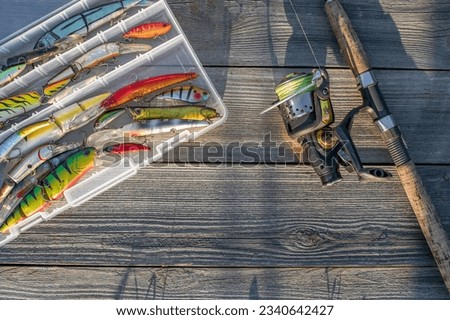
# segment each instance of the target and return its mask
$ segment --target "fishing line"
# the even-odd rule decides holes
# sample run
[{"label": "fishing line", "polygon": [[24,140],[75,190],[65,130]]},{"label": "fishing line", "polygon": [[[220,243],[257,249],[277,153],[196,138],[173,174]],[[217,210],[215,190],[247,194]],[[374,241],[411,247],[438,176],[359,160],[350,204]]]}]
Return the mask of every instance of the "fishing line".
[{"label": "fishing line", "polygon": [[318,69],[317,71],[307,75],[303,74],[295,74],[295,73],[287,75],[279,85],[274,89],[279,99],[273,103],[270,107],[261,112],[260,114],[264,114],[273,109],[281,105],[291,99],[295,96],[309,92],[314,90],[318,87],[316,82],[321,78],[323,72],[321,68],[311,43],[304,28],[300,18],[296,11],[294,6],[292,0],[288,0],[290,4],[298,22],[309,47],[311,53],[316,63]]},{"label": "fishing line", "polygon": [[295,15],[298,22],[301,28],[303,34],[306,40],[312,54],[319,70],[321,70],[318,60],[311,43],[304,28],[300,18],[296,11],[294,6],[292,0],[289,0],[289,2]]}]

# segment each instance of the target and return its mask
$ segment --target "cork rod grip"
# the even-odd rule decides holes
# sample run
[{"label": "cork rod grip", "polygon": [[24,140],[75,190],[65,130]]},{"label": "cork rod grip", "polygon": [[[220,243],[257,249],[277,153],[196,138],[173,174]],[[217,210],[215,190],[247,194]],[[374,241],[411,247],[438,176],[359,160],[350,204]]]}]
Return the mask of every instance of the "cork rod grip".
[{"label": "cork rod grip", "polygon": [[339,45],[348,64],[353,72],[354,75],[357,76],[371,69],[368,58],[358,37],[355,32],[347,15],[339,1],[331,0],[325,1],[325,10],[330,23]]},{"label": "cork rod grip", "polygon": [[448,235],[442,225],[435,208],[431,200],[424,187],[420,177],[417,172],[415,165],[411,160],[409,162],[397,167],[399,177],[424,235],[440,271],[448,290],[450,291],[450,243]]}]

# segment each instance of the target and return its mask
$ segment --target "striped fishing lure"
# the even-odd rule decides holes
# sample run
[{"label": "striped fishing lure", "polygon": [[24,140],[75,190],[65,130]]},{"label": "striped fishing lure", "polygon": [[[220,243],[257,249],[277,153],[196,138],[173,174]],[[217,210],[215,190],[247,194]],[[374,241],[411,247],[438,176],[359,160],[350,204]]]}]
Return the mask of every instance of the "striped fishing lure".
[{"label": "striped fishing lure", "polygon": [[25,196],[0,227],[0,233],[6,233],[11,228],[16,225],[21,221],[47,208],[52,202],[61,198],[64,192],[78,182],[88,171],[94,167],[95,160],[97,153],[94,148],[85,148],[74,154],[67,159],[46,177]]},{"label": "striped fishing lure", "polygon": [[133,83],[123,87],[115,92],[109,97],[102,102],[101,107],[106,110],[110,110],[133,100],[141,98],[149,94],[176,84],[197,78],[199,74],[192,72],[188,73],[184,73],[161,75],[137,81]]},{"label": "striped fishing lure", "polygon": [[[37,185],[41,182],[43,178],[50,174],[56,167],[62,163],[69,157],[82,149],[78,147],[58,155],[48,160],[35,169],[32,174],[29,175],[15,186],[13,186],[13,189],[9,191],[7,197],[3,201],[2,206],[0,210],[0,224],[4,222],[6,218],[10,213],[12,209],[16,208],[20,201]],[[2,190],[5,189],[5,184],[6,186],[8,181],[7,179]],[[10,183],[14,183],[9,179]]]},{"label": "striped fishing lure", "polygon": [[24,93],[1,100],[0,101],[0,123],[5,123],[6,121],[16,117],[34,109],[41,105],[41,96],[38,92],[34,91],[32,92]]},{"label": "striped fishing lure", "polygon": [[176,87],[162,93],[155,98],[160,99],[171,99],[178,100],[190,103],[194,103],[205,102],[209,99],[209,93],[204,89],[194,86],[179,86],[181,87]]},{"label": "striped fishing lure", "polygon": [[66,78],[50,84],[45,85],[43,89],[44,95],[47,97],[51,97],[63,89],[70,83],[72,79],[70,78]]}]

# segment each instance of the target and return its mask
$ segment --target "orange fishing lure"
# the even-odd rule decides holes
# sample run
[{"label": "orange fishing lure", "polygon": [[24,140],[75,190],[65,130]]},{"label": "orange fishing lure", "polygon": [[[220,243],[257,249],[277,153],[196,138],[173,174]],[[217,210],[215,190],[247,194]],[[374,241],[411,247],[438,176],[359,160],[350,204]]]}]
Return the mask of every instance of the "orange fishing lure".
[{"label": "orange fishing lure", "polygon": [[120,155],[135,152],[145,151],[149,151],[152,149],[151,148],[145,145],[133,143],[124,143],[122,144],[115,145],[105,148],[104,150],[105,152]]},{"label": "orange fishing lure", "polygon": [[173,85],[186,81],[197,78],[199,74],[191,72],[192,73],[185,73],[162,75],[138,81],[121,88],[106,99],[101,103],[101,107],[107,111],[133,100],[139,99],[149,94]]},{"label": "orange fishing lure", "polygon": [[122,36],[127,39],[148,39],[157,37],[163,35],[167,33],[171,30],[172,26],[171,24],[163,22],[154,22],[150,23],[146,23],[133,28]]}]

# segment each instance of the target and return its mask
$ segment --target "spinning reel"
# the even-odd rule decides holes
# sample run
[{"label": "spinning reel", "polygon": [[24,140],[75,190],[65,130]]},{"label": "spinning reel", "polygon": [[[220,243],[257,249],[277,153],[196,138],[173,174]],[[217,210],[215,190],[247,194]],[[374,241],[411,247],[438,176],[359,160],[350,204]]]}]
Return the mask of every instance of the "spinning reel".
[{"label": "spinning reel", "polygon": [[343,179],[339,171],[341,166],[349,172],[355,172],[361,180],[372,181],[380,181],[391,177],[391,174],[382,169],[376,168],[364,168],[350,134],[354,116],[364,109],[364,105],[349,112],[339,125],[331,127],[335,120],[329,92],[329,80],[327,71],[314,69],[311,73],[305,74],[292,73],[285,76],[281,83],[274,89],[279,99],[267,111],[277,106],[289,135],[301,143],[308,160],[319,176],[324,186],[329,186]]}]

